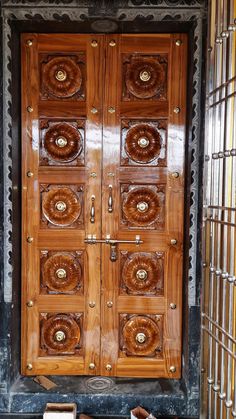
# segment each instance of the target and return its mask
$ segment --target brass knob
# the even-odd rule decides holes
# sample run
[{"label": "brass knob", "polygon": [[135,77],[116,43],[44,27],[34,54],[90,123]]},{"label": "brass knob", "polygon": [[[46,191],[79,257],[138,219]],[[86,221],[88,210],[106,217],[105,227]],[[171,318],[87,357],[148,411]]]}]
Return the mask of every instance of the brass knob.
[{"label": "brass knob", "polygon": [[113,370],[112,369],[112,365],[111,364],[107,364],[106,366],[106,370],[109,371]]},{"label": "brass knob", "polygon": [[141,148],[145,148],[148,147],[149,143],[150,143],[148,139],[144,137],[142,137],[138,139],[138,144]]},{"label": "brass knob", "polygon": [[60,269],[57,269],[56,274],[56,276],[60,279],[66,278],[67,276],[66,270],[62,268],[58,268]]},{"label": "brass knob", "polygon": [[66,203],[62,201],[58,201],[57,203],[56,201],[55,207],[58,211],[63,212],[65,211],[67,206],[66,207]]},{"label": "brass knob", "polygon": [[176,309],[176,304],[174,303],[170,303],[170,307],[172,310]]},{"label": "brass knob", "polygon": [[98,177],[97,176],[96,172],[91,172],[90,175],[90,177],[94,178]]},{"label": "brass knob", "polygon": [[175,373],[176,371],[176,367],[174,366],[170,366],[169,370],[171,373]]},{"label": "brass knob", "polygon": [[151,77],[151,73],[149,71],[145,70],[144,70],[140,72],[139,75],[141,81],[145,82],[149,81]]},{"label": "brass knob", "polygon": [[97,47],[98,45],[98,44],[97,40],[92,40],[91,43],[92,48],[93,47]]},{"label": "brass knob", "polygon": [[170,244],[172,245],[176,245],[177,244],[177,240],[175,239],[171,239]]},{"label": "brass knob", "polygon": [[95,364],[94,363],[90,363],[89,365],[89,369],[92,370],[96,369],[95,368]]},{"label": "brass knob", "polygon": [[28,39],[26,42],[27,46],[32,46],[33,43],[32,40]]},{"label": "brass knob", "polygon": [[179,173],[178,172],[174,172],[170,175],[174,178],[178,178],[179,177]]},{"label": "brass knob", "polygon": [[107,301],[107,307],[110,308],[113,306],[113,302],[111,301]]},{"label": "brass knob", "polygon": [[28,236],[27,238],[27,242],[30,243],[34,242],[33,241],[33,238]]},{"label": "brass knob", "polygon": [[54,336],[54,337],[57,342],[61,342],[65,340],[66,336],[64,332],[59,330],[60,331],[57,331]]},{"label": "brass knob", "polygon": [[28,370],[32,370],[33,368],[33,366],[30,362],[28,365],[27,363],[27,368]]},{"label": "brass knob", "polygon": [[179,114],[180,112],[180,108],[179,107],[175,107],[174,109],[174,113]]},{"label": "brass knob", "polygon": [[139,212],[146,212],[148,209],[148,204],[145,202],[140,202],[137,204],[137,208]]},{"label": "brass knob", "polygon": [[113,107],[109,107],[108,110],[109,113],[111,114],[115,113],[115,108]]},{"label": "brass knob", "polygon": [[109,43],[109,46],[114,47],[116,44],[115,40],[111,40]]},{"label": "brass knob", "polygon": [[182,41],[179,39],[178,38],[175,42],[176,45],[178,46],[182,45]]},{"label": "brass knob", "polygon": [[138,333],[136,336],[136,341],[140,344],[141,344],[145,343],[146,339],[146,335],[143,333]]},{"label": "brass knob", "polygon": [[27,177],[33,177],[33,172],[29,171],[27,173]]},{"label": "brass knob", "polygon": [[30,106],[27,107],[27,112],[29,112],[29,113],[33,112],[33,108]]},{"label": "brass knob", "polygon": [[58,137],[55,141],[56,145],[60,148],[64,148],[67,144],[68,142],[66,138],[64,137]]},{"label": "brass knob", "polygon": [[55,75],[55,78],[59,81],[65,81],[67,79],[67,75],[66,71],[62,70],[58,70]]},{"label": "brass knob", "polygon": [[32,300],[29,300],[27,303],[27,307],[33,307],[34,304]]},{"label": "brass knob", "polygon": [[146,280],[148,275],[147,271],[143,269],[139,269],[136,274],[136,278],[140,280]]},{"label": "brass knob", "polygon": [[97,108],[93,107],[91,109],[91,113],[93,114],[97,114],[98,112]]},{"label": "brass knob", "polygon": [[92,308],[94,308],[96,304],[94,301],[90,301],[89,303],[89,307]]}]

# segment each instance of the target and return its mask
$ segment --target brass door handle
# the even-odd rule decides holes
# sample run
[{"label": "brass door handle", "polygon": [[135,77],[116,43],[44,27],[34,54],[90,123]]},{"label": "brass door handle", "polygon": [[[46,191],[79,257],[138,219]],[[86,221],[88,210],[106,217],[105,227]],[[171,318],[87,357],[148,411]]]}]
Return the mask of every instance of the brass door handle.
[{"label": "brass door handle", "polygon": [[90,222],[93,223],[95,223],[95,197],[96,196],[92,195],[91,200],[90,218]]},{"label": "brass door handle", "polygon": [[109,185],[109,189],[108,204],[108,211],[109,213],[113,212],[113,200],[112,189],[112,185]]},{"label": "brass door handle", "polygon": [[113,263],[114,262],[117,260],[117,245],[120,243],[134,244],[139,245],[137,244],[142,244],[143,242],[140,238],[140,236],[136,236],[135,239],[136,240],[121,240],[111,239],[108,235],[106,239],[97,239],[95,235],[89,235],[88,237],[84,239],[84,242],[88,244],[95,244],[99,243],[104,244],[109,244],[110,246],[110,259]]}]

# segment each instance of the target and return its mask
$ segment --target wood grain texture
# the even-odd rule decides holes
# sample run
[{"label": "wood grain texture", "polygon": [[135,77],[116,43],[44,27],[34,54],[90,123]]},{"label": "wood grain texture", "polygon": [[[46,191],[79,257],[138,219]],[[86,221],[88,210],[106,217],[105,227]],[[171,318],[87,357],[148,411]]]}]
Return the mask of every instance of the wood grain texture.
[{"label": "wood grain texture", "polygon": [[[185,34],[102,35],[47,34],[22,34],[22,310],[22,373],[27,375],[44,374],[92,375],[181,378],[181,346],[184,203],[184,172],[186,109],[187,38]],[[119,240],[134,240],[138,234],[143,243],[121,243],[116,245],[117,261],[111,261],[109,243],[86,244],[85,239],[90,234],[99,239],[109,237]],[[177,39],[182,41],[181,45],[176,44]],[[91,210],[94,218],[91,223]]]}]

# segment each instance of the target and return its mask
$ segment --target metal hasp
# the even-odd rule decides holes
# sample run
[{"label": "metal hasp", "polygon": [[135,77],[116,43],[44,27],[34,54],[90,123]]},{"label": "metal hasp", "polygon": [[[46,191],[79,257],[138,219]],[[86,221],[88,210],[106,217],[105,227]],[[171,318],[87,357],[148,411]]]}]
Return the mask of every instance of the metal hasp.
[{"label": "metal hasp", "polygon": [[110,259],[113,263],[114,262],[117,260],[117,245],[120,243],[129,243],[138,245],[143,243],[143,242],[140,238],[140,236],[136,236],[135,239],[136,240],[121,240],[111,239],[108,235],[106,239],[96,239],[96,236],[94,235],[88,235],[88,236],[84,241],[85,243],[93,245],[94,244],[100,244],[98,243],[105,244],[109,244],[110,246]]}]

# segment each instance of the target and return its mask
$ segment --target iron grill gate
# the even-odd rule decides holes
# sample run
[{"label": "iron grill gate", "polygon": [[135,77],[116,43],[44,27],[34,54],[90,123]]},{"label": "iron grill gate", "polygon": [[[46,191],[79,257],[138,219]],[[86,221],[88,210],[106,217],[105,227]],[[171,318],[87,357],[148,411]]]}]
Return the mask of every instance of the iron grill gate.
[{"label": "iron grill gate", "polygon": [[236,417],[236,290],[236,156],[236,43],[236,0],[211,0],[209,6],[208,64],[205,152],[204,219],[204,285],[202,309],[202,338],[203,342],[202,359],[202,408],[201,417],[215,419]]}]

